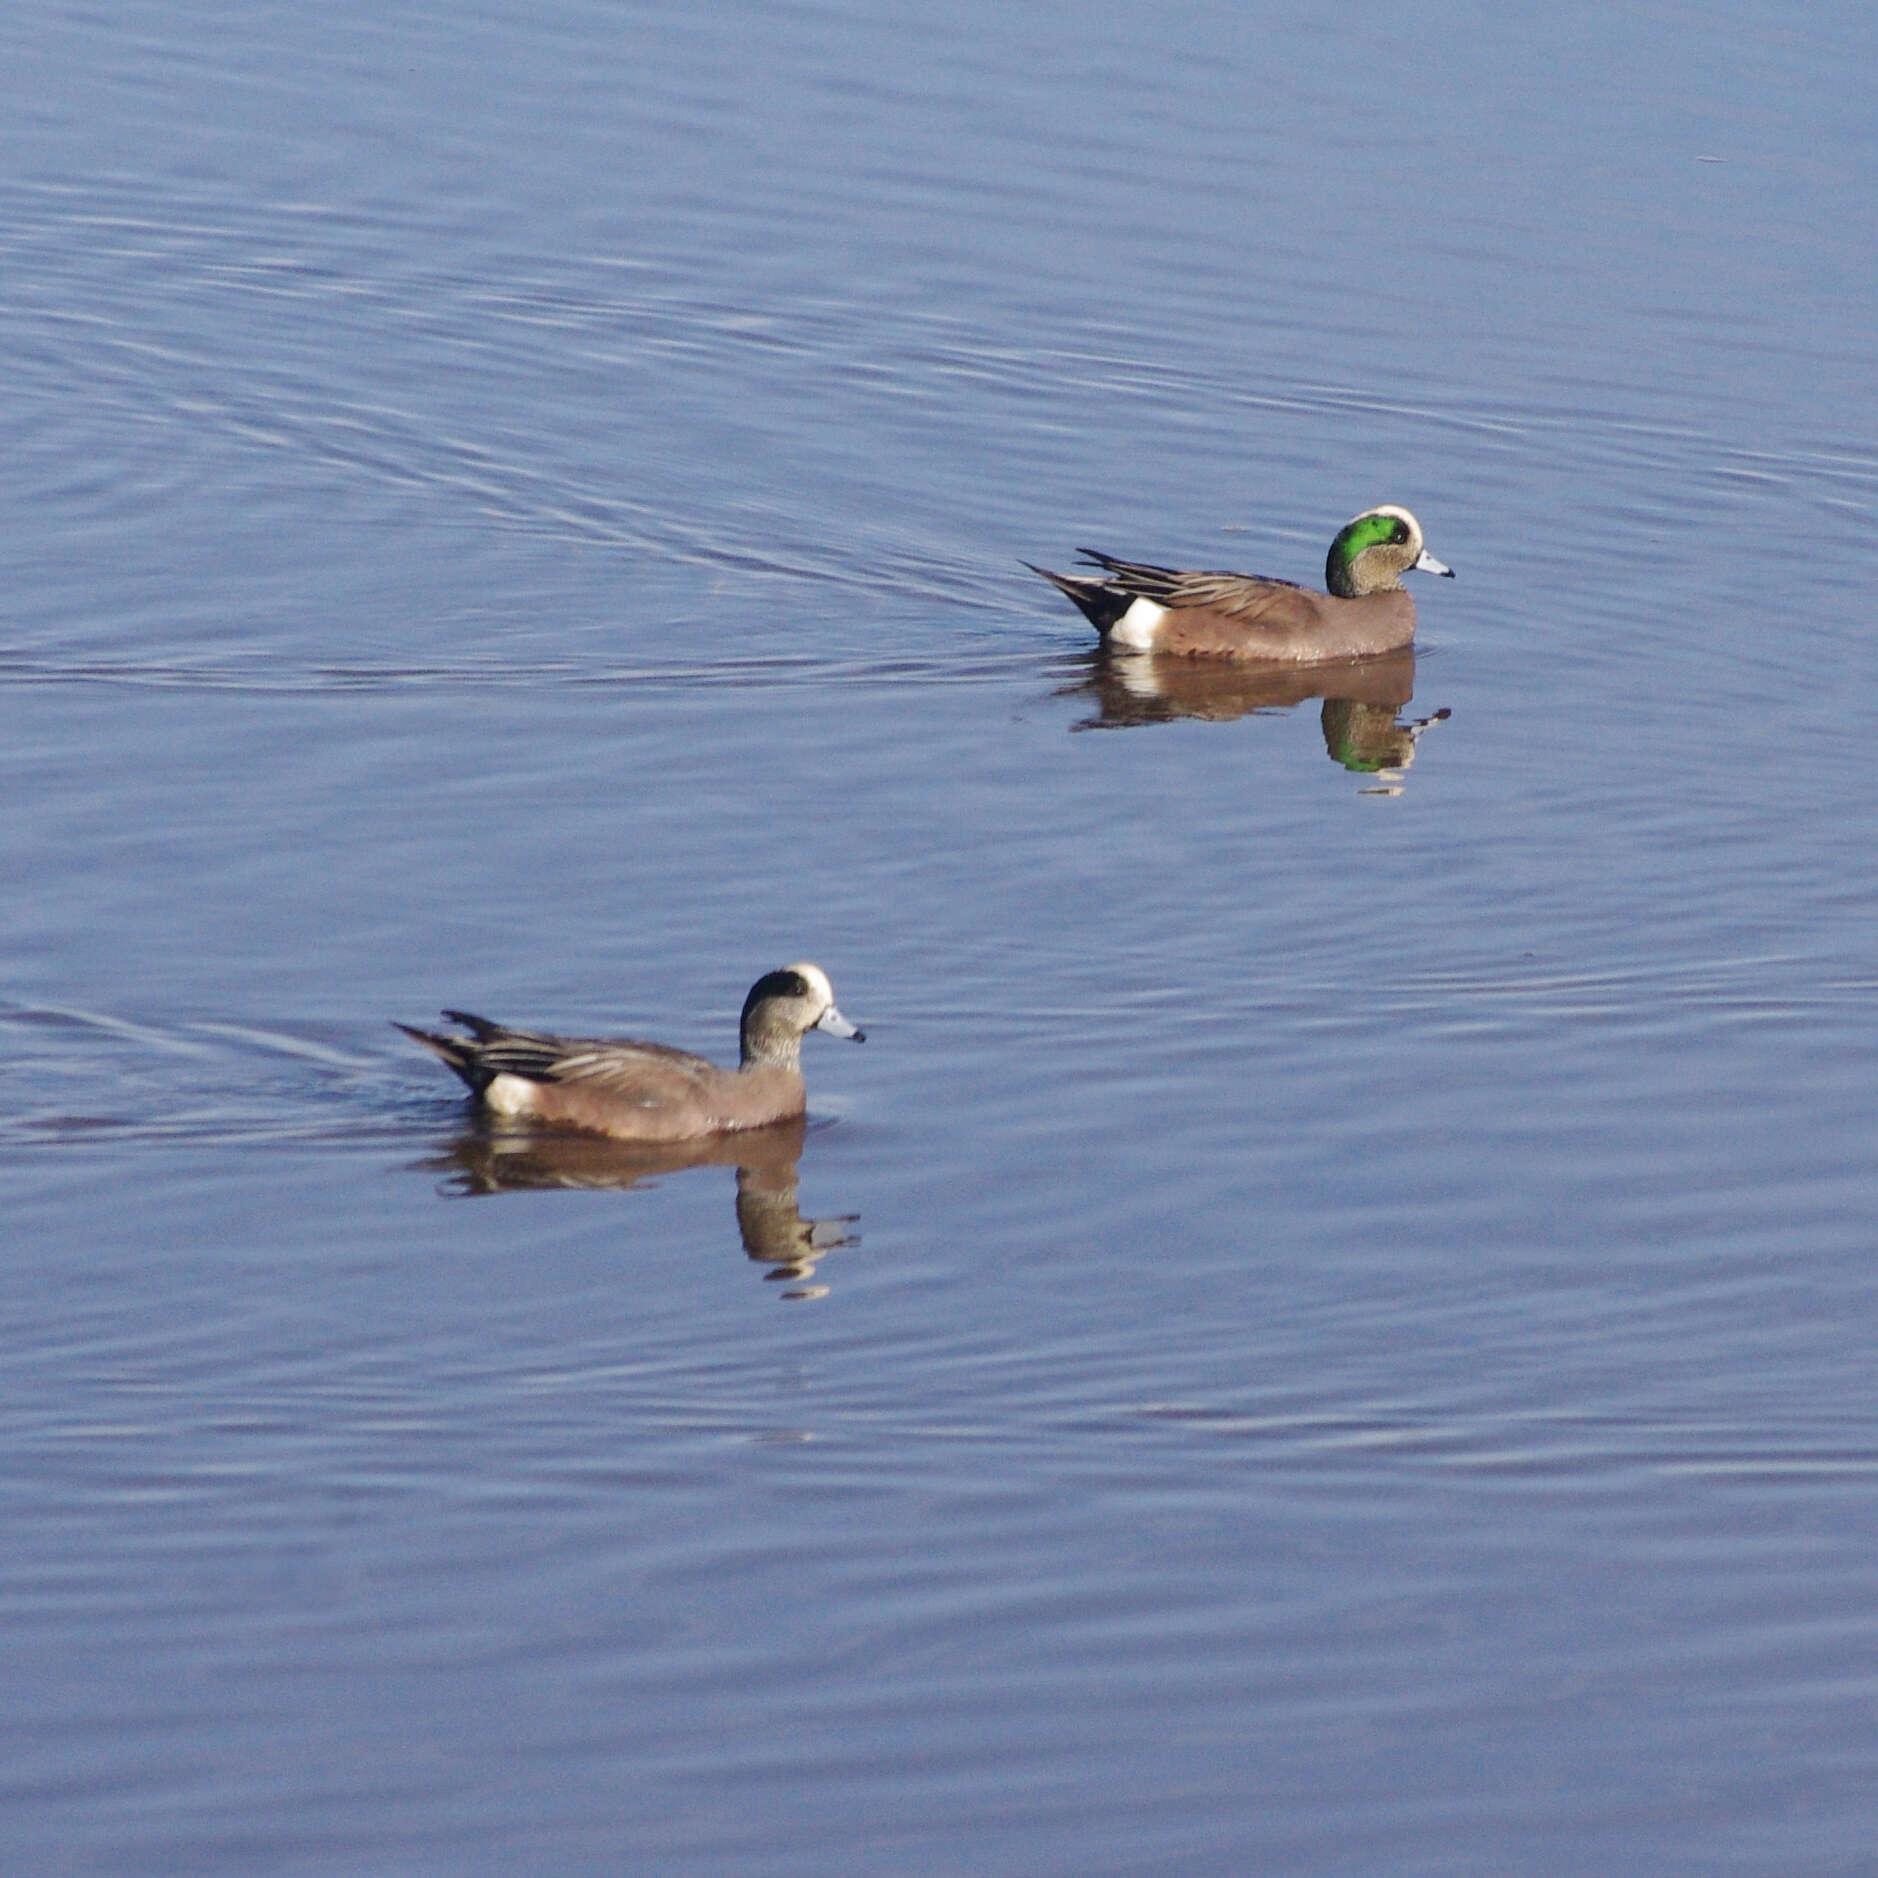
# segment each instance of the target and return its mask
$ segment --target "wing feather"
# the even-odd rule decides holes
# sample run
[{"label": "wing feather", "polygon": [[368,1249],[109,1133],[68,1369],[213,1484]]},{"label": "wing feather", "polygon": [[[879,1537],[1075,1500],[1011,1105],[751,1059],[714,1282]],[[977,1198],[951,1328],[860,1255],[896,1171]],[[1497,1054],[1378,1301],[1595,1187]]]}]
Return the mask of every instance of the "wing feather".
[{"label": "wing feather", "polygon": [[448,1038],[426,1039],[433,1047],[453,1045],[445,1060],[461,1065],[479,1087],[501,1074],[536,1083],[579,1085],[592,1091],[623,1097],[646,1108],[661,1108],[686,1100],[705,1089],[718,1070],[705,1059],[671,1046],[632,1039],[581,1039],[511,1028],[463,1012],[447,1011],[444,1016],[472,1031],[473,1041]]},{"label": "wing feather", "polygon": [[1128,596],[1144,598],[1171,609],[1203,608],[1228,618],[1250,622],[1261,620],[1284,595],[1300,592],[1299,584],[1275,578],[1252,576],[1222,570],[1182,571],[1145,563],[1129,562],[1088,549],[1077,551],[1084,561],[1105,571],[1105,584]]}]

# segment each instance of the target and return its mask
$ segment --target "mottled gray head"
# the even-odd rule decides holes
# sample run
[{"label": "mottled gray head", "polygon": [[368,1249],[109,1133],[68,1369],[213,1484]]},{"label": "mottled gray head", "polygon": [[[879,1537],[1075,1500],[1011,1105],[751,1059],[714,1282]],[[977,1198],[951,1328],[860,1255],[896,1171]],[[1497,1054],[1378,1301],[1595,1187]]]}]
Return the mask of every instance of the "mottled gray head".
[{"label": "mottled gray head", "polygon": [[743,1060],[793,1066],[798,1063],[801,1036],[812,1029],[860,1042],[865,1033],[848,1021],[836,1007],[829,978],[816,964],[800,962],[763,975],[751,988],[745,1000],[740,1027]]}]

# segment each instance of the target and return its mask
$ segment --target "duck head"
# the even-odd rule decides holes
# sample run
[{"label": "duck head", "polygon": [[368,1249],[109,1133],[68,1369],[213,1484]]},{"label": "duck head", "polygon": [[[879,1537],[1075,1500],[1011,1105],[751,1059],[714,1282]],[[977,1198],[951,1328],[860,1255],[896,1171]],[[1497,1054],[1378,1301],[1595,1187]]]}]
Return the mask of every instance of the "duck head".
[{"label": "duck head", "polygon": [[830,981],[818,966],[802,961],[763,975],[750,989],[742,1011],[740,1033],[742,1061],[794,1068],[798,1065],[801,1037],[812,1028],[861,1043],[866,1034],[847,1020],[836,1007]]},{"label": "duck head", "polygon": [[1401,587],[1401,574],[1414,569],[1453,578],[1453,570],[1426,552],[1421,526],[1411,512],[1397,505],[1382,505],[1359,514],[1342,528],[1331,545],[1326,564],[1326,585],[1330,594],[1347,599]]}]

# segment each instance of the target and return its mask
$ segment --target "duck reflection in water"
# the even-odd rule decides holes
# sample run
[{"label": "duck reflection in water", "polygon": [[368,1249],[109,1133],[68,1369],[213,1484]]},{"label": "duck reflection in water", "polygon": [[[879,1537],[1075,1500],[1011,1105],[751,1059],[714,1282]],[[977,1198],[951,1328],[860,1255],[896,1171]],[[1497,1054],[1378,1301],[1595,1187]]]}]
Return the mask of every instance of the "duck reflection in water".
[{"label": "duck reflection in water", "polygon": [[1404,723],[1399,714],[1414,696],[1415,653],[1406,647],[1376,658],[1338,664],[1284,667],[1248,665],[1228,660],[1098,650],[1088,655],[1087,675],[1057,695],[1093,698],[1097,711],[1073,725],[1072,730],[1115,729],[1193,719],[1227,722],[1252,714],[1289,710],[1314,698],[1323,700],[1321,722],[1328,756],[1351,772],[1379,777],[1378,793],[1397,793],[1424,731],[1451,715],[1447,709]]},{"label": "duck reflection in water", "polygon": [[814,1282],[817,1265],[830,1252],[859,1243],[852,1230],[858,1214],[805,1220],[799,1209],[797,1177],[808,1123],[798,1118],[759,1129],[680,1143],[629,1143],[578,1131],[485,1124],[463,1133],[444,1153],[417,1165],[446,1175],[442,1190],[459,1197],[551,1189],[589,1191],[629,1189],[696,1166],[727,1165],[736,1167],[735,1219],[748,1259],[767,1267],[765,1279],[788,1285],[782,1297],[801,1301],[826,1295],[828,1286]]}]

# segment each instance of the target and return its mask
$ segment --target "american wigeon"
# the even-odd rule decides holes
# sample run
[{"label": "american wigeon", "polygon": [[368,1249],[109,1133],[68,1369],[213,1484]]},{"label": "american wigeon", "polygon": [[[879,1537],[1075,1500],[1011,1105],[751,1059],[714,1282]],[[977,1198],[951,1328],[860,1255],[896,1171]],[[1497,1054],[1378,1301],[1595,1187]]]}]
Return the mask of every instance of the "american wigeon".
[{"label": "american wigeon", "polygon": [[1025,563],[1069,597],[1114,650],[1301,664],[1372,657],[1410,643],[1415,631],[1415,607],[1400,578],[1411,568],[1452,577],[1454,571],[1425,551],[1421,526],[1404,507],[1386,505],[1361,513],[1340,530],[1327,554],[1325,594],[1282,580],[1227,572],[1179,571],[1121,560],[1087,549],[1078,551],[1085,562],[1103,571],[1095,575],[1064,575]]},{"label": "american wigeon", "polygon": [[469,1037],[432,1033],[399,1023],[397,1027],[440,1057],[492,1114],[508,1119],[566,1124],[631,1142],[676,1141],[762,1127],[804,1114],[805,1090],[799,1060],[801,1038],[811,1028],[860,1042],[865,1035],[838,1012],[827,975],[806,961],[768,973],[751,986],[740,1023],[741,1061],[734,1071],[670,1046],[630,1039],[581,1039],[514,1029],[451,1009],[442,1015],[471,1032]]}]

